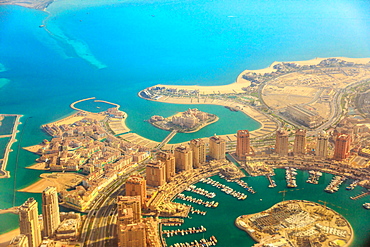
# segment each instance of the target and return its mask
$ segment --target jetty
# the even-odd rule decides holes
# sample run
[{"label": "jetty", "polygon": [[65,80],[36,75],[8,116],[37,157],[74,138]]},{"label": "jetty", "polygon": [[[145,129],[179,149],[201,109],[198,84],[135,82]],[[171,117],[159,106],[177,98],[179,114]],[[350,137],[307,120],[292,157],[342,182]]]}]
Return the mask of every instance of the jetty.
[{"label": "jetty", "polygon": [[272,175],[271,174],[267,174],[266,177],[268,179],[269,183],[270,183],[268,187],[271,188],[273,188],[277,186],[275,182],[272,178]]},{"label": "jetty", "polygon": [[219,189],[223,192],[232,196],[240,200],[245,200],[247,197],[247,195],[241,192],[236,191],[230,187],[221,183],[210,178],[206,178],[205,180],[204,178],[200,180],[200,182],[208,184]]},{"label": "jetty", "polygon": [[286,177],[287,187],[289,188],[293,188],[297,187],[296,181],[296,177],[297,173],[295,168],[292,168],[286,167],[286,174],[285,179]]},{"label": "jetty", "polygon": [[191,202],[196,204],[205,206],[206,207],[213,207],[213,208],[217,207],[219,203],[214,201],[203,201],[202,199],[198,199],[191,196],[185,196],[185,195],[181,193],[179,194],[178,194],[176,198],[186,201]]},{"label": "jetty", "polygon": [[183,243],[177,243],[173,245],[169,246],[172,247],[191,247],[208,246],[216,246],[217,242],[218,242],[215,236],[212,236],[208,239],[204,239],[204,238],[200,240],[199,241],[195,240],[190,243],[187,242]]},{"label": "jetty", "polygon": [[322,173],[318,171],[314,171],[312,170],[310,171],[309,172],[309,176],[307,180],[305,181],[308,183],[314,184],[318,184],[319,180],[322,175]]},{"label": "jetty", "polygon": [[171,237],[175,235],[182,235],[182,236],[190,234],[201,233],[206,232],[206,228],[203,226],[199,226],[201,227],[194,227],[186,229],[168,230],[163,230],[162,233],[164,235],[166,235],[166,237]]},{"label": "jetty", "polygon": [[357,200],[366,196],[370,195],[370,191],[366,192],[363,192],[360,194],[356,196],[351,196],[350,199],[355,200]]}]

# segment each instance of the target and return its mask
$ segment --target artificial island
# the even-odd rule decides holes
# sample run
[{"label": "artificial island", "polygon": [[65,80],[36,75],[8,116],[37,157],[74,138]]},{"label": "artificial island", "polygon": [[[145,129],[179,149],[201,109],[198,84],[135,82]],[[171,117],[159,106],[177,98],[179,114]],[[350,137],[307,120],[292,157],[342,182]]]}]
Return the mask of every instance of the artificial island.
[{"label": "artificial island", "polygon": [[206,126],[215,122],[219,119],[216,115],[200,111],[195,108],[193,109],[188,109],[187,111],[178,113],[170,117],[166,118],[156,115],[152,116],[149,121],[155,127],[169,131],[175,131],[185,133],[190,133],[198,131]]},{"label": "artificial island", "polygon": [[[24,148],[39,155],[37,162],[32,168],[53,171],[31,189],[25,187],[23,191],[41,192],[44,198],[57,198],[51,203],[48,199],[43,200],[43,220],[30,222],[26,211],[38,216],[37,203],[32,197],[21,206],[14,205],[13,212],[20,215],[20,235],[12,239],[13,243],[25,241],[31,246],[40,246],[42,237],[53,243],[85,244],[91,246],[166,246],[167,239],[177,234],[187,235],[206,232],[206,227],[200,226],[189,228],[167,229],[163,227],[181,227],[191,214],[198,214],[206,217],[208,210],[217,210],[218,193],[225,193],[238,202],[247,201],[259,191],[252,188],[253,180],[249,184],[242,178],[260,176],[268,182],[270,188],[277,186],[274,178],[276,169],[286,169],[286,190],[278,192],[287,193],[302,185],[296,179],[296,170],[302,170],[309,174],[307,183],[318,185],[323,173],[334,175],[324,191],[330,195],[343,188],[343,184],[347,179],[350,184],[345,188],[350,191],[359,186],[361,194],[348,196],[348,204],[370,195],[370,109],[369,105],[370,59],[322,58],[302,62],[277,62],[267,69],[256,71],[244,71],[233,84],[222,86],[169,86],[159,85],[144,89],[137,94],[142,98],[148,100],[179,104],[212,104],[225,106],[243,113],[260,122],[260,128],[252,131],[242,130],[221,136],[217,135],[175,144],[168,143],[176,133],[171,132],[162,142],[155,142],[130,131],[125,124],[127,114],[119,110],[119,105],[109,102],[113,107],[101,113],[93,113],[76,108],[76,104],[84,100],[96,100],[92,97],[75,102],[70,107],[78,112],[62,120],[43,125],[42,129],[53,137],[35,146]],[[292,225],[298,218],[317,222],[312,230],[310,224],[291,235],[297,236],[290,246],[301,246],[311,241],[310,230],[320,232],[321,240],[342,246],[349,245],[352,239],[341,236],[354,236],[347,221],[326,206],[319,206],[316,202],[290,201],[285,202],[283,197],[283,202],[258,215],[254,219],[266,214],[268,220],[260,219],[261,227],[271,233],[276,230],[273,223],[285,221]],[[215,236],[194,239],[191,243],[175,243],[174,246],[227,245],[227,236]],[[52,214],[49,208],[56,212],[59,204],[76,211],[88,213],[81,216],[74,213]],[[274,241],[277,245],[282,239],[264,238],[254,238],[260,242],[255,246],[264,246]],[[196,183],[203,183],[217,192],[206,190]],[[337,242],[332,236],[334,231],[340,235]],[[231,188],[230,183],[237,184],[238,188]],[[331,217],[330,226],[324,219]],[[70,178],[62,178],[63,174],[69,174]],[[32,232],[24,224],[32,225]],[[366,210],[360,207],[355,210]]]},{"label": "artificial island", "polygon": [[[288,200],[276,204],[269,209],[255,214],[239,216],[235,221],[237,227],[245,231],[254,239],[258,242],[273,243],[277,246],[343,246],[348,246],[353,237],[353,231],[351,226],[348,221],[335,211],[320,204],[308,201],[296,200]],[[281,245],[276,245],[279,241]],[[256,245],[259,246],[266,246],[264,245]]]}]

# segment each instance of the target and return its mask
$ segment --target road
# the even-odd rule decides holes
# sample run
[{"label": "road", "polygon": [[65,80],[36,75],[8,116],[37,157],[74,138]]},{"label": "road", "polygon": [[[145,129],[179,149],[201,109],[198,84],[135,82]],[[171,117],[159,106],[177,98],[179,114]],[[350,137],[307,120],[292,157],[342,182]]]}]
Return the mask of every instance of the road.
[{"label": "road", "polygon": [[104,247],[117,246],[117,229],[116,225],[117,217],[117,207],[116,200],[117,196],[123,194],[123,185],[127,178],[134,172],[144,167],[143,164],[136,167],[131,170],[125,175],[117,179],[114,184],[111,185],[107,188],[100,192],[100,197],[96,199],[96,201],[92,207],[87,215],[83,225],[80,240],[82,246],[89,247]]}]

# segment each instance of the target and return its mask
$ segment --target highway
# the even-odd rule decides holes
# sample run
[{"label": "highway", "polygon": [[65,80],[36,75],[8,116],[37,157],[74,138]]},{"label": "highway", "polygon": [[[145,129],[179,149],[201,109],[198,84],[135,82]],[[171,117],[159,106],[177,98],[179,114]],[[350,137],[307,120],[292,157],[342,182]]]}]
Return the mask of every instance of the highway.
[{"label": "highway", "polygon": [[117,218],[117,208],[116,199],[118,195],[124,195],[123,185],[127,178],[134,172],[144,167],[144,165],[142,164],[130,170],[127,174],[123,176],[118,178],[114,183],[102,191],[101,191],[99,196],[87,215],[82,228],[81,234],[80,241],[83,247],[104,247],[117,246],[117,228],[116,224]]}]

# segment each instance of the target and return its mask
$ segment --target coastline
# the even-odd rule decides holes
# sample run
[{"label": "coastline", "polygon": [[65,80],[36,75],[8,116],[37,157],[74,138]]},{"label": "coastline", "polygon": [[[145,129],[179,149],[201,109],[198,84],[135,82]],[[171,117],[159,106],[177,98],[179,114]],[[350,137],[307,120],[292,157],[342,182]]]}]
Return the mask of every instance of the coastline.
[{"label": "coastline", "polygon": [[[350,234],[350,237],[342,247],[346,247],[350,246],[353,241],[354,237],[354,232],[352,226],[349,221],[345,218],[339,213],[332,209],[326,206],[316,202],[304,200],[287,200],[285,201],[279,202],[275,204],[269,208],[263,211],[252,214],[242,215],[236,218],[234,222],[234,225],[241,230],[246,232],[255,242],[261,243],[266,236],[261,236],[261,232],[256,231],[257,233],[252,232],[248,230],[250,228],[254,230],[254,228],[249,226],[250,225],[243,226],[244,222],[243,222],[242,218],[246,218],[248,219],[254,216],[258,215],[267,214],[265,213],[271,214],[275,208],[279,208],[280,206],[285,204],[298,202],[304,206],[309,205],[312,207],[317,207],[325,209],[326,211],[334,213],[334,217],[336,217],[340,219],[344,219],[346,224],[345,226],[341,226],[341,228],[345,228],[345,230],[349,230]],[[325,223],[329,223],[330,228],[330,220],[320,219]],[[337,234],[326,233],[332,238]],[[278,236],[285,236],[284,232],[279,232]],[[262,231],[266,235],[269,237],[275,236]],[[259,238],[255,235],[258,234],[260,237]]]},{"label": "coastline", "polygon": [[[248,106],[243,105],[243,106],[237,103],[231,101],[217,100],[209,100],[208,102],[206,98],[203,102],[199,101],[194,102],[192,98],[170,98],[168,97],[163,100],[159,100],[145,99],[152,101],[158,101],[163,103],[178,104],[194,104],[215,105],[228,106],[233,108],[238,107],[241,112],[255,120],[255,121],[259,122],[261,126],[257,130],[250,131],[250,135],[252,139],[255,138],[261,137],[265,135],[274,133],[278,127],[276,123],[261,113],[254,109]],[[221,137],[226,138],[231,141],[236,141],[236,133],[230,133],[232,134],[218,135]],[[180,143],[170,144],[168,145],[175,145]],[[206,138],[208,137],[203,137]]]},{"label": "coastline", "polygon": [[14,237],[20,234],[20,229],[18,228],[15,229],[10,231],[6,233],[0,235],[0,247],[7,247],[9,243],[12,239]]}]

